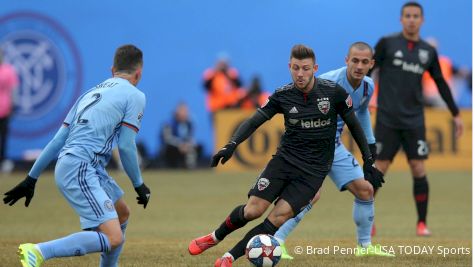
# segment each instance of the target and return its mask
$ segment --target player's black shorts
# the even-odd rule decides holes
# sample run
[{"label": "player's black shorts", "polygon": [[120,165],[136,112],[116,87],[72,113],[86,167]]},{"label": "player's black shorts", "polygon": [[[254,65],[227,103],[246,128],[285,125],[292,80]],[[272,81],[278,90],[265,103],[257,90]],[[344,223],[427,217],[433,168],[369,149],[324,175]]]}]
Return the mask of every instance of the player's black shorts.
[{"label": "player's black shorts", "polygon": [[326,175],[326,174],[315,175],[311,177],[309,177],[290,164],[280,156],[274,156],[267,165],[263,172],[258,177],[255,184],[250,190],[248,194],[250,196],[256,196],[272,203],[274,201],[278,198],[282,198],[288,202],[292,208],[295,216],[311,201],[321,186]]},{"label": "player's black shorts", "polygon": [[377,159],[382,160],[392,160],[402,145],[408,160],[415,159],[427,159],[429,151],[425,134],[426,130],[424,126],[411,129],[394,129],[386,126],[380,123],[376,123],[375,132],[377,151]]}]

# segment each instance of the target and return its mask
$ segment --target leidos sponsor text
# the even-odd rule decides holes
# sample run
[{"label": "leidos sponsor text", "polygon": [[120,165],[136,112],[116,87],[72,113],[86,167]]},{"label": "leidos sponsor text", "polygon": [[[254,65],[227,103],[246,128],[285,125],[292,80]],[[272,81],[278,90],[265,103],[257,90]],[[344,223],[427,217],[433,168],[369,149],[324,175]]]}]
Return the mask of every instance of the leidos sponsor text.
[{"label": "leidos sponsor text", "polygon": [[302,128],[318,128],[326,126],[331,124],[331,120],[330,118],[326,120],[323,120],[319,119],[314,121],[314,120],[307,121],[303,120],[301,120],[301,124]]}]

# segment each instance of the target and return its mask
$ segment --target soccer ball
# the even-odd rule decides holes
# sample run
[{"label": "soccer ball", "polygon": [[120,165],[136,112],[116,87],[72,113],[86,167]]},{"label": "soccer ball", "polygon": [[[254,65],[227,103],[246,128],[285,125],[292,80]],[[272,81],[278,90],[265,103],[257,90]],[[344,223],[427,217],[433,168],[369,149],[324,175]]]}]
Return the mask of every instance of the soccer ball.
[{"label": "soccer ball", "polygon": [[275,266],[279,261],[281,257],[282,251],[279,243],[276,238],[270,235],[262,234],[254,236],[247,244],[246,249],[246,256],[251,263],[255,266],[259,267],[264,266]]}]

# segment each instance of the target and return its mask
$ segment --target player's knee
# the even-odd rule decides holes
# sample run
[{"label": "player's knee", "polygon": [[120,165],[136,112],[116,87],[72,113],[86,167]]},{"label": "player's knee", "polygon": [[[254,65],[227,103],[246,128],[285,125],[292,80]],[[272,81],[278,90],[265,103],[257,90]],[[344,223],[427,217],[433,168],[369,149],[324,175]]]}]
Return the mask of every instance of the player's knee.
[{"label": "player's knee", "polygon": [[262,207],[258,205],[249,205],[249,204],[245,206],[244,211],[244,218],[245,218],[250,221],[258,218],[261,217],[264,212],[265,212],[265,208]]},{"label": "player's knee", "polygon": [[311,203],[312,205],[316,203],[320,198],[320,189],[315,195],[314,197],[311,201]]},{"label": "player's knee", "polygon": [[262,216],[267,209],[269,207],[270,203],[269,201],[252,196],[251,196],[246,204],[244,208],[244,218],[250,221],[258,218]]},{"label": "player's knee", "polygon": [[358,187],[355,194],[358,199],[365,200],[369,200],[373,199],[374,193],[373,187],[369,182],[367,183],[366,183],[362,186]]},{"label": "player's knee", "polygon": [[424,162],[421,160],[409,160],[409,165],[411,169],[412,175],[415,177],[420,177],[425,176],[425,171]]},{"label": "player's knee", "polygon": [[274,214],[276,213],[273,213],[269,214],[268,218],[270,222],[277,227],[279,227],[283,225],[287,220],[293,217],[293,211],[287,211],[289,212]]},{"label": "player's knee", "polygon": [[384,174],[386,173],[391,163],[391,161],[387,160],[376,160],[375,162],[376,168],[382,172]]},{"label": "player's knee", "polygon": [[129,206],[124,206],[119,210],[117,210],[118,216],[119,221],[121,225],[122,224],[125,223],[128,219],[130,215],[130,211],[128,207]]},{"label": "player's knee", "polygon": [[110,234],[107,236],[109,240],[109,243],[111,247],[111,249],[114,249],[121,245],[124,241],[124,239],[121,231],[120,233],[116,233]]}]

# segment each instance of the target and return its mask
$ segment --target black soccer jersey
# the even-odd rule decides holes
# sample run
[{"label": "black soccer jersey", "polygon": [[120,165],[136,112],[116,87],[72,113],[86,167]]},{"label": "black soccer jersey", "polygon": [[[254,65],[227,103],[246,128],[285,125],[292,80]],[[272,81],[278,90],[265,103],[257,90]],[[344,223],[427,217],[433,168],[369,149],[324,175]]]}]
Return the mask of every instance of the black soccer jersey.
[{"label": "black soccer jersey", "polygon": [[285,122],[285,130],[276,154],[282,157],[297,168],[311,175],[318,173],[326,173],[330,170],[334,155],[335,137],[337,125],[337,114],[344,117],[352,111],[352,103],[351,98],[342,87],[331,81],[317,78],[315,78],[315,84],[311,91],[304,93],[295,87],[293,83],[284,86],[276,90],[269,98],[268,102],[257,111],[269,119],[278,113],[283,113]]},{"label": "black soccer jersey", "polygon": [[392,35],[381,38],[375,48],[375,68],[379,67],[379,82],[378,105],[377,122],[391,128],[404,129],[410,129],[419,127],[424,125],[422,81],[423,73],[427,70],[436,82],[440,92],[452,113],[457,115],[458,111],[451,95],[449,88],[442,75],[436,50],[426,42],[422,40],[416,42],[405,39],[402,33]]}]

